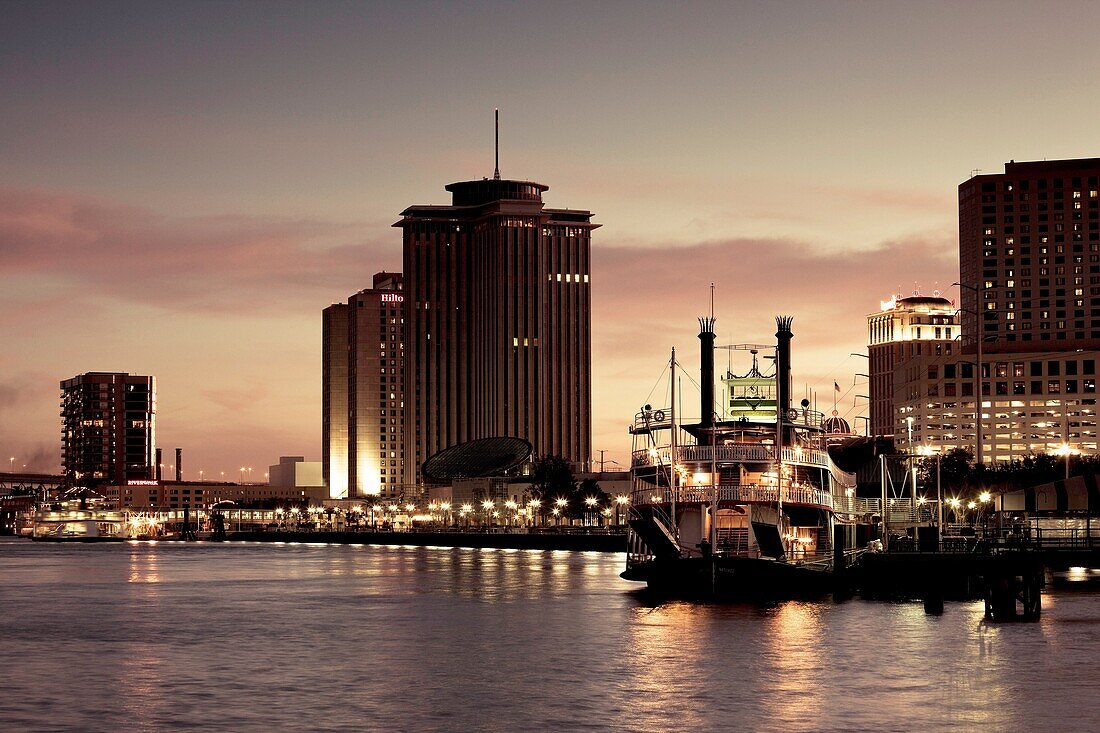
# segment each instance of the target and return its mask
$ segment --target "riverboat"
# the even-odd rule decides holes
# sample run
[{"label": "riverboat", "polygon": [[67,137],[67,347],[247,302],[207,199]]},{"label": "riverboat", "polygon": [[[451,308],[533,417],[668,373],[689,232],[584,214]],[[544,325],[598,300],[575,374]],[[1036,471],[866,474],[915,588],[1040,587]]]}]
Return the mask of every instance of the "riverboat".
[{"label": "riverboat", "polygon": [[37,541],[72,542],[119,542],[128,538],[128,524],[126,516],[122,511],[92,507],[71,506],[69,501],[61,504],[44,506],[35,511],[30,538]]},{"label": "riverboat", "polygon": [[[844,563],[845,548],[854,544],[853,526],[844,520],[852,510],[855,476],[838,468],[829,457],[829,444],[852,434],[835,410],[829,419],[802,400],[800,409],[791,407],[791,317],[777,317],[776,343],[715,346],[714,317],[700,318],[700,419],[686,422],[679,417],[676,350],[672,350],[667,408],[646,404],[636,415],[630,430],[633,441],[631,468],[632,490],[626,568],[621,577],[647,583],[650,589],[669,594],[703,596],[799,596],[830,591],[835,567]],[[731,366],[722,380],[721,401],[715,398],[714,357],[716,349],[729,351]],[[733,373],[734,357],[752,362],[743,373]]]}]

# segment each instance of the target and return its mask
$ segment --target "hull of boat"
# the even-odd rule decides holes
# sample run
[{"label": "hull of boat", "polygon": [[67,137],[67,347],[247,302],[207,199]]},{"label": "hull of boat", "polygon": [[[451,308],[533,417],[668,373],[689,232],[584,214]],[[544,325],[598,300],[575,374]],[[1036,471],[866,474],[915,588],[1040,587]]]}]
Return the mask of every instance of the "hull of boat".
[{"label": "hull of boat", "polygon": [[645,582],[653,593],[671,597],[698,598],[718,597],[725,598],[770,598],[777,599],[814,597],[831,593],[834,588],[834,574],[827,569],[766,558],[734,557],[690,558],[634,564],[620,576],[627,580]]},{"label": "hull of boat", "polygon": [[47,535],[43,536],[31,536],[32,540],[38,542],[69,543],[121,542],[125,542],[127,538],[116,536],[56,536]]}]

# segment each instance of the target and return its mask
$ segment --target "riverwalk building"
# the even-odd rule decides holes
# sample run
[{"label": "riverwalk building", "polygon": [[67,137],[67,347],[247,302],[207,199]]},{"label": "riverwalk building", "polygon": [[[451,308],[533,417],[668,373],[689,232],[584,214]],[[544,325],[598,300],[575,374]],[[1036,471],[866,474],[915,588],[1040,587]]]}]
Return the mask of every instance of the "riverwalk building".
[{"label": "riverwalk building", "polygon": [[590,244],[594,225],[589,210],[546,208],[542,198],[548,187],[536,182],[500,179],[494,178],[453,183],[445,187],[452,195],[451,205],[419,205],[406,208],[395,226],[402,229],[406,308],[405,379],[406,401],[405,440],[407,479],[422,486],[421,465],[440,450],[476,439],[509,436],[529,440],[537,456],[560,455],[583,470],[589,463],[591,447]]},{"label": "riverwalk building", "polygon": [[403,276],[399,273],[381,272],[374,275],[372,287],[352,295],[346,303],[333,304],[322,312],[322,467],[324,483],[329,487],[329,498],[351,498],[372,496],[399,497],[406,493],[405,448],[405,372]]},{"label": "riverwalk building", "polygon": [[155,377],[108,372],[89,372],[61,382],[62,468],[67,480],[74,484],[95,485],[106,483],[120,484],[132,479],[151,479],[156,477],[155,446],[156,385]]},{"label": "riverwalk building", "polygon": [[320,505],[327,497],[327,489],[323,486],[284,486],[265,484],[155,480],[134,479],[119,485],[103,486],[100,490],[108,507],[139,511],[207,508],[222,502],[232,502],[237,505],[247,506],[293,504],[308,504]]}]

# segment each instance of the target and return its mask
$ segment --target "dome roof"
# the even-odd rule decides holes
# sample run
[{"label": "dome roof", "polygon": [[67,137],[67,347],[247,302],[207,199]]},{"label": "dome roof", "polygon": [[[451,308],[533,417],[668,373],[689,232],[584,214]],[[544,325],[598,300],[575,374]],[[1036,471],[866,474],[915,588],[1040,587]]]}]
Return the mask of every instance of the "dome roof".
[{"label": "dome roof", "polygon": [[428,458],[423,465],[423,473],[431,480],[447,482],[459,478],[474,478],[492,476],[499,476],[524,463],[531,456],[532,446],[528,441],[514,437],[496,437],[469,441],[440,451]]},{"label": "dome roof", "polygon": [[848,422],[839,416],[836,410],[834,410],[832,416],[826,419],[822,423],[822,428],[828,434],[842,434],[847,435],[852,433],[851,428]]},{"label": "dome roof", "polygon": [[949,299],[937,296],[911,296],[897,300],[898,305],[927,305],[950,306],[953,305]]}]

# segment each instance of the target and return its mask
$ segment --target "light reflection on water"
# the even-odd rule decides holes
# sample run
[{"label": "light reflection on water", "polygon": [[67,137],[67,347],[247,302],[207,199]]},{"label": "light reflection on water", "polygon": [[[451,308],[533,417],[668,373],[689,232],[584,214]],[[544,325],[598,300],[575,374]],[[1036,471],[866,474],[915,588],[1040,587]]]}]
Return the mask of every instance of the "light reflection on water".
[{"label": "light reflection on water", "polygon": [[980,603],[949,604],[943,617],[927,617],[919,604],[791,602],[769,606],[668,603],[654,605],[619,577],[622,556],[560,552],[304,545],[129,544],[64,546],[0,541],[0,636],[5,656],[0,712],[1,730],[299,730],[663,730],[1094,729],[1099,725],[1088,703],[1099,685],[1091,669],[1100,652],[1100,595],[1062,591],[1044,598],[1044,616],[1038,624],[985,625]]}]

